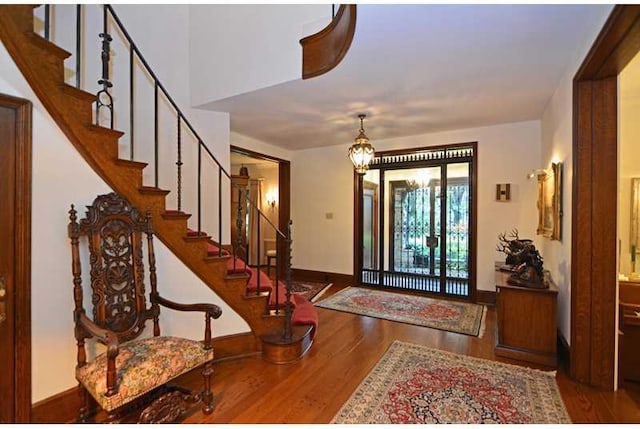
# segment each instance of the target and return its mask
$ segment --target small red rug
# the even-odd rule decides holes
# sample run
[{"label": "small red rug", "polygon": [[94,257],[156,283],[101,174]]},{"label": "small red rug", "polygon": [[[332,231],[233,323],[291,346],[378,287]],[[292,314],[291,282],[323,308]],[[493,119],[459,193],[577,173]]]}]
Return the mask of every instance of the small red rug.
[{"label": "small red rug", "polygon": [[332,283],[314,282],[304,281],[298,281],[292,280],[291,284],[293,293],[300,295],[304,297],[311,302],[314,302],[322,296],[332,285]]},{"label": "small red rug", "polygon": [[406,323],[475,336],[481,336],[484,328],[484,321],[485,307],[477,304],[439,299],[353,287],[348,287],[317,303],[315,306],[399,322]]},{"label": "small red rug", "polygon": [[421,346],[395,341],[334,418],[332,423],[384,424],[485,423],[549,424],[571,423],[555,381],[555,372],[548,372],[450,353]]}]

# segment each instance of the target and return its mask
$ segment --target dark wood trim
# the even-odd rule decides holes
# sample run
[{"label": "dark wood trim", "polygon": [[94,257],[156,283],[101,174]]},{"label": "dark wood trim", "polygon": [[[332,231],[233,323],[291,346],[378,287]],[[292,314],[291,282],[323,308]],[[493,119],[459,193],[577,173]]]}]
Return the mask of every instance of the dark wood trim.
[{"label": "dark wood trim", "polygon": [[496,302],[496,292],[494,291],[481,290],[477,290],[475,303],[495,306]]},{"label": "dark wood trim", "polygon": [[[353,170],[353,184],[354,182],[353,205],[354,209],[353,214],[353,264],[353,275],[354,285],[359,285],[361,282],[361,275],[360,268],[362,265],[363,258],[362,251],[362,246],[358,247],[358,243],[362,243],[362,227],[360,218],[363,211],[363,203],[360,194],[362,193],[364,182],[363,178]],[[379,267],[384,265],[384,261],[380,260]],[[383,222],[383,218],[378,221]]]},{"label": "dark wood trim", "polygon": [[233,145],[230,145],[230,152],[238,153],[253,158],[267,160],[272,161],[277,163],[284,162],[289,163],[290,161],[273,156],[264,154],[248,149]]},{"label": "dark wood trim", "polygon": [[351,286],[355,285],[354,277],[353,275],[337,273],[325,272],[301,269],[297,268],[292,268],[292,278],[299,281],[328,282],[340,285]]},{"label": "dark wood trim", "polygon": [[214,361],[224,360],[232,357],[235,358],[246,356],[259,353],[260,345],[257,338],[250,332],[223,336],[213,338],[214,352]]},{"label": "dark wood trim", "polygon": [[[372,243],[372,251],[377,248],[379,241],[379,216],[378,212],[379,202],[379,194],[378,196],[379,185],[375,183],[366,181],[363,180],[363,194],[365,190],[369,190],[373,191],[372,204],[373,213],[372,218],[372,236],[373,234]],[[373,269],[377,269],[380,262],[379,260],[374,258],[374,255],[372,255],[372,260],[375,259]],[[363,260],[364,258],[364,245],[363,247]],[[363,202],[363,211],[364,209],[364,200]]]},{"label": "dark wood trim", "polygon": [[[31,417],[31,423],[72,423],[76,421],[78,411],[82,404],[83,398],[81,390],[78,385],[37,402],[30,407]],[[259,355],[259,341],[252,332],[244,333],[213,338],[215,353],[214,362],[221,362],[233,359],[250,356]],[[93,405],[93,411],[97,410],[95,402]]]},{"label": "dark wood trim", "polygon": [[573,135],[572,266],[570,375],[576,380],[603,389],[614,390],[617,280],[616,256],[617,242],[616,222],[617,216],[617,156],[618,146],[617,76],[640,49],[640,5],[616,5],[574,78]]},{"label": "dark wood trim", "polygon": [[33,404],[31,409],[32,423],[70,423],[75,422],[79,410],[83,402],[82,398],[81,389],[77,386],[71,388]]},{"label": "dark wood trim", "polygon": [[[437,145],[415,148],[401,149],[385,151],[376,151],[376,156],[401,155],[446,148],[467,147],[471,146],[473,150],[473,157],[458,160],[469,163],[469,173],[471,200],[471,217],[470,224],[471,230],[469,234],[471,258],[469,262],[470,276],[469,280],[470,288],[470,296],[464,299],[476,302],[477,286],[477,239],[478,217],[478,161],[479,157],[477,141]],[[362,202],[360,195],[362,191],[363,178],[354,172],[353,174],[354,192],[353,196],[354,200],[353,235],[354,239],[353,246],[353,268],[355,284],[360,284],[360,268],[362,264],[362,226],[361,222]],[[384,177],[384,170],[397,167],[384,164],[383,168],[374,167],[381,170],[380,187],[380,198],[384,200],[385,196]],[[417,166],[413,162],[410,168],[430,167],[440,165],[437,161],[426,161]],[[381,210],[379,223],[383,226],[385,213]],[[382,254],[384,240],[380,240],[380,253]],[[456,163],[456,159],[444,160],[448,163]],[[384,270],[384,261],[381,259],[380,270]]]},{"label": "dark wood trim", "polygon": [[561,330],[559,328],[557,331],[557,346],[558,366],[563,366],[564,368],[568,368],[570,361],[570,347],[568,343]]},{"label": "dark wood trim", "polygon": [[473,303],[477,300],[477,274],[478,236],[478,164],[479,160],[478,141],[465,143],[467,145],[471,145],[473,149],[473,159],[469,165],[470,169],[470,191],[472,200],[471,215],[471,222],[469,235],[470,245],[470,251],[471,257],[469,262],[470,272],[470,277],[471,293],[470,298]]},{"label": "dark wood trim", "polygon": [[28,100],[0,94],[0,106],[12,109],[16,112],[16,175],[15,182],[16,186],[15,195],[15,269],[14,273],[15,287],[15,336],[16,340],[15,365],[16,386],[15,397],[15,423],[30,423],[31,401],[31,205],[32,171],[32,103]]},{"label": "dark wood trim", "polygon": [[[286,233],[289,220],[291,220],[291,190],[290,167],[290,161],[273,156],[260,153],[252,150],[231,145],[230,151],[254,158],[272,161],[278,164],[278,228],[281,232]],[[286,244],[283,240],[279,240],[277,251],[277,255],[284,255],[286,251]],[[284,264],[278,264],[279,277],[284,279],[285,273]]]},{"label": "dark wood trim", "polygon": [[[278,175],[279,179],[278,188],[279,197],[278,218],[278,226],[281,232],[286,234],[289,222],[291,219],[291,208],[290,197],[291,193],[290,178],[290,161],[279,161]],[[286,255],[287,249],[287,243],[283,240],[279,240],[279,246],[277,250],[277,255]],[[286,275],[285,263],[278,263],[279,277],[284,279]]]},{"label": "dark wood trim", "polygon": [[640,5],[624,5],[614,7],[609,17],[576,74],[575,80],[591,80],[617,76],[620,72],[640,50]]},{"label": "dark wood trim", "polygon": [[[477,153],[477,141],[473,141],[469,142],[455,143],[447,144],[443,144],[430,146],[426,146],[415,148],[402,149],[398,149],[383,151],[376,151],[375,154],[376,157],[382,156],[401,155],[417,153],[427,151],[443,149],[450,149],[458,147],[467,147],[472,146],[474,150],[474,155],[478,154]],[[456,159],[452,159],[451,162],[455,162]]]},{"label": "dark wood trim", "polygon": [[302,47],[302,78],[307,79],[324,74],[336,67],[342,60],[348,51],[354,36],[356,23],[356,5],[340,5],[338,12],[329,24],[319,32],[306,37],[300,40]]}]

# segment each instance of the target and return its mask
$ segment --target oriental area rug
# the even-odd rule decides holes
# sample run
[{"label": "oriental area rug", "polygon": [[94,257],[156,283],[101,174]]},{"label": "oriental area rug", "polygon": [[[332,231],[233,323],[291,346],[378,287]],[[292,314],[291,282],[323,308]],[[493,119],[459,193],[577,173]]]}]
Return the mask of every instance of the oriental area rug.
[{"label": "oriental area rug", "polygon": [[298,281],[292,280],[291,284],[293,293],[303,296],[311,302],[314,302],[322,296],[332,285],[332,283],[315,282],[305,281]]},{"label": "oriental area rug", "polygon": [[427,327],[474,336],[481,336],[484,329],[484,319],[486,308],[481,305],[470,303],[438,299],[353,287],[343,289],[326,299],[315,303],[318,307],[347,312],[383,319]]},{"label": "oriental area rug", "polygon": [[572,423],[563,403],[555,379],[555,372],[545,372],[528,368],[480,359],[396,341],[389,349],[333,419],[331,423],[386,424],[483,423],[504,423],[547,424]]}]

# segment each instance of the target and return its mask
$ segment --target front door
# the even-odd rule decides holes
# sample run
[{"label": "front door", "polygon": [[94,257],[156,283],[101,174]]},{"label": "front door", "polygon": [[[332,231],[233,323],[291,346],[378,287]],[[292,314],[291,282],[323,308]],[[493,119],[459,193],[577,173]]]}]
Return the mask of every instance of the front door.
[{"label": "front door", "polygon": [[[361,234],[362,252],[360,256],[359,279],[362,284],[387,288],[406,289],[437,295],[468,299],[472,299],[474,294],[472,241],[474,236],[473,225],[473,189],[472,184],[475,144],[423,150],[419,153],[404,155],[380,155],[362,180],[361,203]],[[374,245],[369,237],[377,235],[372,233],[370,187],[375,186],[381,192],[375,213],[380,213],[380,220],[375,227],[381,240]]]},{"label": "front door", "polygon": [[30,119],[31,105],[26,101],[0,95],[0,190],[0,262],[0,423],[28,422],[30,406],[30,364],[29,350],[30,346],[29,275],[30,270],[29,251],[30,208],[28,202],[30,198]]}]

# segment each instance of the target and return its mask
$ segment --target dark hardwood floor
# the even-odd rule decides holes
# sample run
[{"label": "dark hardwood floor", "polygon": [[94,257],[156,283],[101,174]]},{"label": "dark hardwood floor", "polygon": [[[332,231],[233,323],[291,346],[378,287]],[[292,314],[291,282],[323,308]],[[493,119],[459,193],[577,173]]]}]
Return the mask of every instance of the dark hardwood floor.
[{"label": "dark hardwood floor", "polygon": [[[485,336],[479,338],[319,308],[319,330],[310,352],[296,363],[281,366],[270,364],[255,356],[216,363],[213,386],[216,405],[214,413],[206,417],[199,410],[186,418],[185,423],[328,423],[381,357],[393,341],[398,340],[482,358],[516,364],[517,361],[496,357],[493,352],[495,340],[496,313],[492,307],[487,313]],[[574,382],[569,379],[564,368],[559,368],[557,378],[562,397],[574,423],[640,423],[640,387],[630,384],[616,393],[599,391]],[[198,372],[183,376],[183,382],[194,388],[201,386]],[[342,286],[334,285],[323,298],[339,290]]]}]

